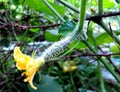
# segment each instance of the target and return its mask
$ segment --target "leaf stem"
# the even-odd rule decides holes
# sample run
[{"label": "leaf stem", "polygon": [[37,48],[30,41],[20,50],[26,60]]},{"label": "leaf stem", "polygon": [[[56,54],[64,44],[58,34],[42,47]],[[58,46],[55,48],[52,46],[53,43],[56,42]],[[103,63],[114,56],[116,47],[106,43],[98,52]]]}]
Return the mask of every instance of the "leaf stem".
[{"label": "leaf stem", "polygon": [[[100,82],[101,91],[104,92],[106,92],[104,82],[104,80],[102,75],[101,64],[99,59],[97,63],[98,65],[98,70]],[[98,14],[101,15],[103,14],[103,0],[98,0]]]},{"label": "leaf stem", "polygon": [[101,86],[100,84],[101,87],[101,92],[106,92],[105,89],[104,80],[102,74],[100,61],[98,61],[98,70],[100,81]]},{"label": "leaf stem", "polygon": [[72,72],[68,73],[70,74],[70,77],[71,83],[73,87],[74,92],[78,92],[77,91],[73,78],[73,76]]},{"label": "leaf stem", "polygon": [[98,0],[98,14],[101,15],[103,14],[103,0]]},{"label": "leaf stem", "polygon": [[42,17],[49,21],[49,22],[54,23],[55,23],[55,21],[46,16],[40,16]]},{"label": "leaf stem", "polygon": [[47,0],[42,0],[49,8],[59,19],[63,22],[65,21],[61,15],[49,4]]}]

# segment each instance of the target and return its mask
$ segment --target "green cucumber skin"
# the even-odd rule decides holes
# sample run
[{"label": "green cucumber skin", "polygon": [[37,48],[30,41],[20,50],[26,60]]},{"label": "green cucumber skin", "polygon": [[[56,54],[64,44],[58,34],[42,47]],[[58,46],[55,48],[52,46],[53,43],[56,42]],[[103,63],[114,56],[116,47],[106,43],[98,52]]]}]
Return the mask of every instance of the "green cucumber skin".
[{"label": "green cucumber skin", "polygon": [[44,57],[44,60],[47,61],[48,61],[52,60],[62,54],[65,50],[66,49],[68,48],[68,43],[69,45],[70,41],[68,38],[64,38],[66,39],[63,39],[59,41],[54,43],[49,47],[42,53],[42,57]]},{"label": "green cucumber skin", "polygon": [[49,61],[53,60],[59,56],[66,50],[68,49],[68,45],[76,38],[77,38],[78,32],[79,31],[75,29],[75,30],[66,37],[63,39],[59,41],[54,43],[49,47],[42,53],[42,57],[43,57],[45,61]]}]

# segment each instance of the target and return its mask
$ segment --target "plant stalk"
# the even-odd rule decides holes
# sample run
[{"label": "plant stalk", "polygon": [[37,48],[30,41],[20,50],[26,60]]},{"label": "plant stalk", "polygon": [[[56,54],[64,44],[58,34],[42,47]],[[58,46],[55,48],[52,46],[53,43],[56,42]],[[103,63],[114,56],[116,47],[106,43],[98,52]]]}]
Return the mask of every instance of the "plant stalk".
[{"label": "plant stalk", "polygon": [[61,15],[49,4],[47,0],[42,0],[49,8],[62,22],[66,22],[65,21]]},{"label": "plant stalk", "polygon": [[98,62],[98,71],[100,80],[101,92],[106,92],[105,89],[104,80],[102,74],[101,65],[99,60]]},{"label": "plant stalk", "polygon": [[98,14],[101,15],[103,14],[103,0],[98,0]]},{"label": "plant stalk", "polygon": [[[118,74],[116,74],[114,70],[112,70],[108,63],[101,58],[97,57],[99,59],[97,60],[101,60],[99,61],[103,63],[103,64],[114,77],[118,82],[119,84],[120,82],[120,76],[119,78]],[[87,41],[82,41],[94,54],[98,54],[97,53]]]},{"label": "plant stalk", "polygon": [[81,3],[80,8],[81,6],[80,11],[81,13],[79,15],[79,25],[78,23],[79,26],[78,27],[79,31],[82,31],[84,23],[86,12],[86,4],[87,0],[81,0]]},{"label": "plant stalk", "polygon": [[[101,66],[100,61],[97,62],[98,66],[98,70],[100,82],[101,91],[104,92],[106,92],[105,88],[104,81],[102,74]],[[98,0],[98,14],[101,15],[103,14],[103,0]]]},{"label": "plant stalk", "polygon": [[68,73],[70,74],[70,77],[71,83],[73,87],[74,92],[78,92],[77,91],[73,78],[72,72]]}]

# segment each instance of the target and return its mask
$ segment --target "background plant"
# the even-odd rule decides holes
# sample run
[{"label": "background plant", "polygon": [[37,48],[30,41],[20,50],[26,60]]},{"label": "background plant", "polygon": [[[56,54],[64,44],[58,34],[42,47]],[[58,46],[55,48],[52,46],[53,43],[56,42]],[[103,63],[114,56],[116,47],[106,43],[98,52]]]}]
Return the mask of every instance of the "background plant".
[{"label": "background plant", "polygon": [[[120,46],[119,33],[120,35],[119,26],[119,20],[120,22],[119,14],[120,16],[119,7],[119,0],[113,1],[115,0],[87,0],[87,9],[86,18],[83,29],[85,32],[86,39],[82,40],[76,39],[73,43],[69,45],[69,49],[73,47],[76,42],[80,42],[69,54],[58,60],[53,62],[49,62],[44,66],[40,70],[41,76],[39,72],[36,74],[34,82],[36,86],[39,86],[37,91],[42,92],[49,92],[50,89],[53,92],[83,92],[89,90],[91,90],[99,92],[103,91],[114,92],[119,91],[120,85],[119,87],[120,80],[119,75],[120,77],[120,72],[119,68],[120,62],[119,60],[120,56]],[[12,57],[13,53],[13,49],[16,45],[20,46],[25,53],[30,54],[36,52],[35,56],[41,55],[41,52],[54,42],[64,38],[69,32],[72,32],[76,25],[78,21],[79,5],[80,0],[48,0],[48,2],[58,13],[61,17],[55,15],[49,8],[46,4],[44,4],[42,0],[12,0],[1,0],[0,3],[0,62],[0,91],[6,92],[21,91],[35,91],[30,88],[28,84],[23,82],[23,77],[19,76],[22,74],[17,70],[15,66],[15,62]],[[102,70],[101,66],[110,71],[114,78],[114,82],[109,81],[102,75],[101,70]],[[70,70],[73,66],[77,66],[77,69],[69,71],[65,71],[65,68]],[[94,64],[98,61],[98,65]],[[99,64],[102,62],[103,66]],[[42,42],[47,41],[49,42]]]}]

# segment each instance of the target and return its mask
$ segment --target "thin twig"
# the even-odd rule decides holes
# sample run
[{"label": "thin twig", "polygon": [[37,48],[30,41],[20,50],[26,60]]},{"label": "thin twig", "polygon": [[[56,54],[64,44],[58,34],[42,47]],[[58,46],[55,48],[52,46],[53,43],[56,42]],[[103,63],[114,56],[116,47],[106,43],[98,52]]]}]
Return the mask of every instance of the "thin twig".
[{"label": "thin twig", "polygon": [[[101,56],[99,57],[103,56],[107,57],[106,56],[119,55],[120,55],[120,52],[116,53],[112,53],[106,54],[81,54],[83,53],[73,55],[69,57],[73,57],[84,56]],[[65,57],[67,57],[66,55]]]},{"label": "thin twig", "polygon": [[[8,28],[12,26],[20,28],[22,30],[24,30],[32,28],[46,28],[44,29],[51,27],[55,27],[61,25],[61,23],[49,24],[45,26],[46,25],[37,26],[23,25],[21,26],[17,23],[5,23],[5,21],[1,18],[0,17],[0,22],[2,22],[3,23],[4,21],[4,25],[0,25],[0,28],[6,28],[7,27]],[[120,12],[110,12],[100,15],[90,16],[86,16],[86,20],[92,21],[97,20],[103,18],[109,17],[116,16],[120,15]]]}]

